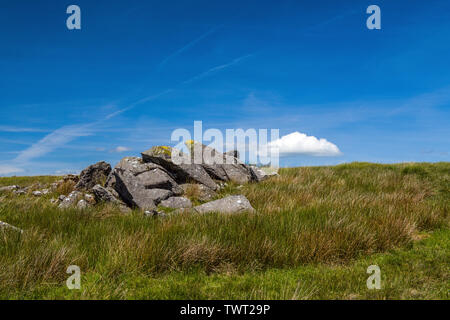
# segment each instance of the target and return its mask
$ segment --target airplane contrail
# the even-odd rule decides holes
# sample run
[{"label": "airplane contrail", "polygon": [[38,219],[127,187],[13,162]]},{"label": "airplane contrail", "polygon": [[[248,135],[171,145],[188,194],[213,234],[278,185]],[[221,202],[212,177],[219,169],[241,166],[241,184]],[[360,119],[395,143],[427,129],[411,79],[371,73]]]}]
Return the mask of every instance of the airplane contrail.
[{"label": "airplane contrail", "polygon": [[168,56],[164,59],[158,65],[158,69],[161,69],[168,61],[184,52],[208,36],[216,31],[217,29],[221,27],[220,25],[209,30],[197,38],[188,43],[184,46]]}]

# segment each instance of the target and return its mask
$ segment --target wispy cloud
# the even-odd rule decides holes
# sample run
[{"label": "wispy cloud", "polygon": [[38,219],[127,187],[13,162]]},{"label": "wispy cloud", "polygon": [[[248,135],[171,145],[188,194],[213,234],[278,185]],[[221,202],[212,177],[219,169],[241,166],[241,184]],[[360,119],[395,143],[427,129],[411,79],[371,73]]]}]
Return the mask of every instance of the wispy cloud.
[{"label": "wispy cloud", "polygon": [[217,66],[210,69],[183,82],[183,84],[189,84],[204,78],[214,73],[232,66],[254,55],[252,54],[248,54],[243,56],[242,56],[235,59],[228,63]]},{"label": "wispy cloud", "polygon": [[4,132],[21,133],[21,132],[25,133],[30,132],[28,133],[37,132],[48,132],[51,130],[47,130],[36,128],[19,127],[11,126],[2,126],[4,125],[0,126],[0,132]]},{"label": "wispy cloud", "polygon": [[181,48],[177,50],[168,56],[164,59],[162,61],[158,66],[158,69],[160,69],[170,60],[176,57],[186,51],[205,38],[213,33],[219,28],[222,26],[217,26],[207,31],[197,38],[191,41]]},{"label": "wispy cloud", "polygon": [[[253,56],[253,54],[248,54],[237,58],[227,63],[214,67],[191,78],[182,82],[181,81],[181,85],[189,84],[202,79],[214,73],[222,70],[232,66],[236,64],[249,57]],[[139,105],[156,99],[160,97],[170,93],[176,90],[175,88],[170,88],[157,93],[143,98],[137,101],[122,109],[116,111],[107,115],[102,121],[108,120],[121,114],[134,108]]]},{"label": "wispy cloud", "polygon": [[117,146],[117,147],[111,150],[111,152],[116,153],[120,153],[128,151],[132,150],[131,149],[127,147],[121,146]]},{"label": "wispy cloud", "polygon": [[79,137],[91,135],[93,131],[92,124],[85,124],[83,125],[77,125],[65,126],[58,129],[52,132],[28,148],[20,152],[18,156],[15,159],[16,162],[23,163],[42,156],[70,142]]},{"label": "wispy cloud", "polygon": [[[13,160],[17,163],[25,163],[33,159],[44,156],[46,154],[55,150],[80,137],[92,135],[94,131],[94,127],[123,113],[132,109],[141,104],[154,100],[175,90],[173,87],[156,94],[145,97],[135,102],[124,108],[111,113],[104,117],[104,118],[94,122],[80,125],[64,126],[52,132],[28,148],[20,152],[18,156]],[[192,83],[214,73],[236,64],[253,55],[249,54],[235,59],[230,62],[210,69],[181,83],[182,84]]]},{"label": "wispy cloud", "polygon": [[8,165],[4,165],[0,164],[0,176],[5,175],[7,175],[15,173],[19,173],[25,171],[22,169],[14,166]]}]

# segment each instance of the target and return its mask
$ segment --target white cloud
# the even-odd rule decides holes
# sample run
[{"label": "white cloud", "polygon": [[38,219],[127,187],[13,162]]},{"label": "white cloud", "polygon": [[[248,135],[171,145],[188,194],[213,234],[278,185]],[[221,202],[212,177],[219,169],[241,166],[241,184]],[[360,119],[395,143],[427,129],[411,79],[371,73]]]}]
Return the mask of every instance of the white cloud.
[{"label": "white cloud", "polygon": [[0,163],[0,175],[7,175],[9,174],[22,172],[24,171],[23,169],[8,165],[1,165]]},{"label": "white cloud", "polygon": [[131,149],[123,146],[119,146],[114,149],[110,151],[112,152],[119,153],[120,153],[128,151],[132,150]]},{"label": "white cloud", "polygon": [[306,134],[298,132],[294,132],[287,135],[281,137],[280,139],[273,141],[268,144],[269,148],[278,148],[280,155],[293,155],[297,154],[301,155],[322,156],[337,156],[342,154],[338,147],[334,144],[322,138],[318,139],[313,136],[307,136]]}]

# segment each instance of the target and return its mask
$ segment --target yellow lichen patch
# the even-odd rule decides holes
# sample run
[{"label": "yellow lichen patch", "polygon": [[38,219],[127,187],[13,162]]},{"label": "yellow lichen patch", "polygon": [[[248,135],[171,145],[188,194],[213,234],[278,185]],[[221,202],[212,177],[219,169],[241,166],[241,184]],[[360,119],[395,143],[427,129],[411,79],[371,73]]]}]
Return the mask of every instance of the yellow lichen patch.
[{"label": "yellow lichen patch", "polygon": [[189,151],[192,156],[194,153],[194,147],[197,142],[194,140],[189,140],[185,141],[185,144]]},{"label": "yellow lichen patch", "polygon": [[172,152],[172,148],[168,146],[156,146],[151,149],[153,150],[151,150],[154,155],[164,155],[171,156]]}]

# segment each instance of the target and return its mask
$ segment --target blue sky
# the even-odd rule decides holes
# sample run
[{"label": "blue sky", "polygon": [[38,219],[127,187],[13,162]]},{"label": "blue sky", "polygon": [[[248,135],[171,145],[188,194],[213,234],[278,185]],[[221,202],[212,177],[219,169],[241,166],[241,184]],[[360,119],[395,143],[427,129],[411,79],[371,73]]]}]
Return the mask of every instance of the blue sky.
[{"label": "blue sky", "polygon": [[[281,135],[297,132],[327,140],[339,148],[341,155],[319,156],[300,153],[281,158],[282,166],[329,165],[354,161],[382,162],[449,161],[450,155],[450,25],[448,1],[216,1],[87,1],[83,0],[63,1],[2,0],[0,11],[0,175],[58,174],[77,171],[102,159],[114,164],[124,156],[134,155],[156,144],[170,144],[170,133],[177,128],[192,129],[194,120],[202,120],[204,128],[278,128]],[[71,3],[81,7],[82,30],[66,29],[66,9]],[[381,30],[368,30],[366,8],[374,3],[381,8]]]}]

